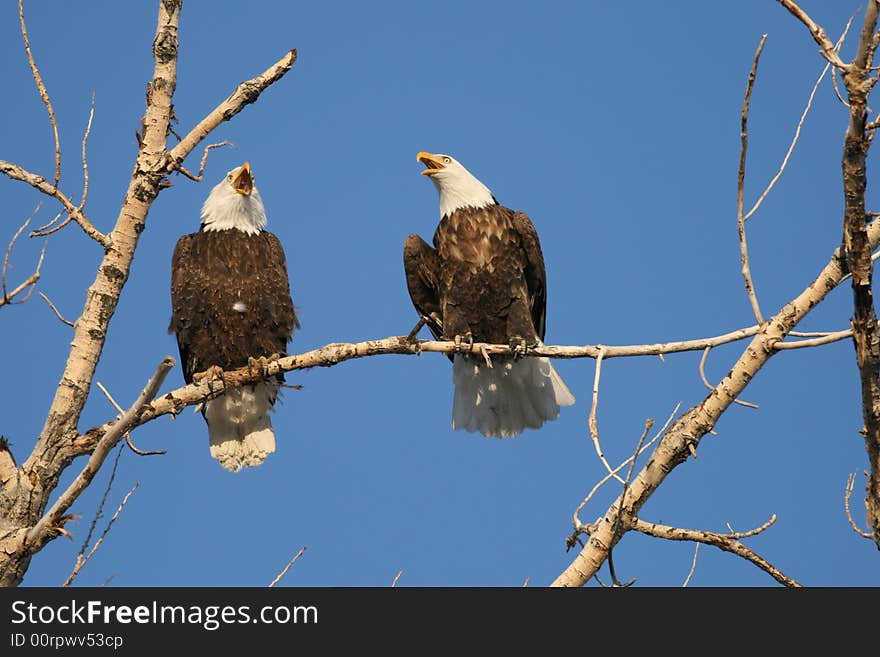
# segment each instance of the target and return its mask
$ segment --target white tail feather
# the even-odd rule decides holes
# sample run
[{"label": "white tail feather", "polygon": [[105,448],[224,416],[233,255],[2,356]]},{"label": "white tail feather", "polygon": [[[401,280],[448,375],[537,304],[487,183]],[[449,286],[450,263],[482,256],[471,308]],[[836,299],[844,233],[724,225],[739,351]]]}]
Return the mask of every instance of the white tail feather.
[{"label": "white tail feather", "polygon": [[453,366],[454,397],[452,427],[495,437],[513,437],[526,428],[539,428],[545,422],[558,418],[560,407],[574,404],[575,399],[548,358],[496,359],[491,369],[482,361],[455,354]]},{"label": "white tail feather", "polygon": [[275,451],[275,439],[271,423],[270,414],[278,388],[277,384],[263,382],[252,386],[245,386],[229,390],[217,399],[206,402],[204,406],[204,415],[208,425],[211,455],[226,469],[237,472],[243,467],[251,467],[261,464],[269,454]]}]

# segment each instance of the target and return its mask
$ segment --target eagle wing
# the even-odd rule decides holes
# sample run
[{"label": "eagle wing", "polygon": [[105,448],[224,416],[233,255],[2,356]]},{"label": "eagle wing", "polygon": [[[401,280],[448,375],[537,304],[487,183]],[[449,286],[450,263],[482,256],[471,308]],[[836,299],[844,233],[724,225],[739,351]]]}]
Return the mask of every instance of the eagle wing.
[{"label": "eagle wing", "polygon": [[169,333],[175,334],[178,346],[184,378],[187,383],[192,383],[192,375],[195,371],[191,357],[190,347],[194,331],[194,321],[191,310],[197,302],[199,285],[204,285],[206,281],[194,280],[196,276],[191,275],[192,268],[190,264],[193,234],[181,236],[175,247],[172,259],[171,278],[171,289],[172,315],[168,329]]},{"label": "eagle wing", "polygon": [[521,240],[521,245],[526,259],[523,273],[527,287],[531,314],[536,334],[543,341],[545,334],[546,302],[546,274],[543,256],[538,235],[529,217],[521,211],[516,211],[513,217],[513,225]]},{"label": "eagle wing", "polygon": [[411,234],[406,239],[404,249],[404,265],[408,290],[413,304],[420,316],[424,318],[429,329],[435,339],[440,340],[443,334],[439,287],[440,275],[440,261],[436,250],[430,246],[416,234]]}]

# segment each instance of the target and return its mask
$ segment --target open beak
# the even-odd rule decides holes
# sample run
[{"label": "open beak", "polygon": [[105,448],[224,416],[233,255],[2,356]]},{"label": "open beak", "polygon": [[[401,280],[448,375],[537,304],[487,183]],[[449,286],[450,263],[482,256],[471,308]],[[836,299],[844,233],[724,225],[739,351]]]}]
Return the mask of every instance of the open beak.
[{"label": "open beak", "polygon": [[237,192],[244,195],[250,195],[253,190],[253,176],[252,176],[249,163],[245,162],[241,167],[237,177],[232,182],[233,189]]},{"label": "open beak", "polygon": [[422,171],[422,175],[432,175],[445,168],[445,166],[439,157],[433,154],[426,152],[419,152],[417,155],[417,160],[425,165],[426,169]]}]

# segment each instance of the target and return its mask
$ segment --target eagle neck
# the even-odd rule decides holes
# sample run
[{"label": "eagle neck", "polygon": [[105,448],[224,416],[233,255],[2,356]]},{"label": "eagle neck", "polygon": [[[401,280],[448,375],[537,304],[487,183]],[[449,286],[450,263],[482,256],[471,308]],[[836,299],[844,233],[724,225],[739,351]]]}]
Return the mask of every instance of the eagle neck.
[{"label": "eagle neck", "polygon": [[236,229],[250,235],[258,235],[267,224],[267,219],[263,203],[259,194],[255,188],[249,196],[236,193],[224,188],[215,189],[202,206],[201,217],[202,230],[209,232]]}]

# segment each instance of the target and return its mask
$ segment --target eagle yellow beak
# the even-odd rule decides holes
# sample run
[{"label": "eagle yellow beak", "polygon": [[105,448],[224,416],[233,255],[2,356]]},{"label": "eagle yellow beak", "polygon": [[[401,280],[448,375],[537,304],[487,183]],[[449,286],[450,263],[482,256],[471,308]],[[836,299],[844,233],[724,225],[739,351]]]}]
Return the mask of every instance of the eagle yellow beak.
[{"label": "eagle yellow beak", "polygon": [[422,175],[432,175],[445,168],[445,164],[441,160],[439,156],[426,152],[418,152],[416,160],[426,165],[426,169],[421,172]]},{"label": "eagle yellow beak", "polygon": [[250,195],[253,190],[253,177],[251,173],[249,162],[245,162],[241,167],[238,174],[232,182],[233,189],[237,192],[244,195]]}]

